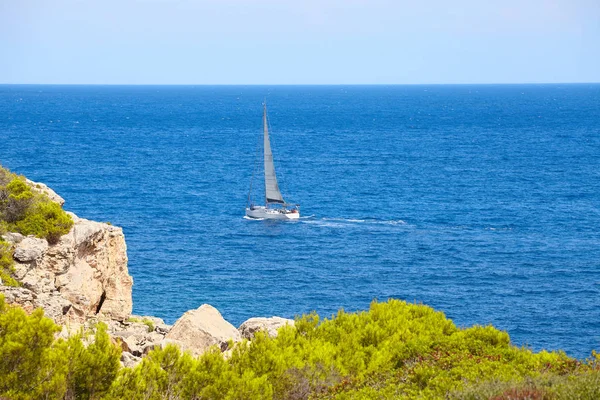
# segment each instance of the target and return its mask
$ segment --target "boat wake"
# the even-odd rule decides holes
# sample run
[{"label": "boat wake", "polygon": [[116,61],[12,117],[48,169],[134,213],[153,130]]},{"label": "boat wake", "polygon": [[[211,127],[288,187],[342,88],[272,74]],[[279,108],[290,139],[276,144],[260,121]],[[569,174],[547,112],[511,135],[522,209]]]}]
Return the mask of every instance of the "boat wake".
[{"label": "boat wake", "polygon": [[262,221],[266,219],[264,218],[255,218],[247,216],[243,216],[243,219],[254,221]]},{"label": "boat wake", "polygon": [[366,225],[377,226],[386,225],[391,226],[406,225],[407,223],[401,219],[395,220],[385,220],[370,218],[359,219],[345,218],[327,218],[315,219],[310,216],[305,219],[301,218],[300,220],[304,223],[327,227],[340,227],[338,228],[350,227],[360,225]]},{"label": "boat wake", "polygon": [[400,219],[396,220],[385,220],[373,218],[354,219],[336,218],[323,218],[324,221],[337,221],[351,223],[361,223],[379,225],[406,225],[406,222]]}]

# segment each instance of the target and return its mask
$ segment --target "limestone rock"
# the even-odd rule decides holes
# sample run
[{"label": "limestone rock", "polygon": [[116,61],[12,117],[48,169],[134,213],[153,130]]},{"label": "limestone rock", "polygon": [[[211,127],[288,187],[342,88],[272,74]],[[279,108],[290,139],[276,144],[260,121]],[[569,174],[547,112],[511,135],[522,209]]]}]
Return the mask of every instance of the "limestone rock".
[{"label": "limestone rock", "polygon": [[211,346],[216,345],[223,351],[227,349],[227,342],[230,340],[237,342],[241,340],[241,336],[237,329],[223,318],[217,309],[207,304],[205,304],[197,309],[188,311],[179,319],[176,322],[165,338],[181,342],[182,346],[182,350],[189,350],[194,356],[198,356],[210,348]]},{"label": "limestone rock", "polygon": [[65,200],[45,184],[36,182],[26,179],[26,181],[31,187],[35,191],[39,193],[45,194],[50,200],[57,203],[61,206],[64,206]]},{"label": "limestone rock", "polygon": [[[81,323],[91,317],[119,320],[126,320],[132,312],[132,279],[128,272],[125,240],[121,228],[79,218],[74,214],[70,213],[75,223],[70,232],[62,236],[57,244],[49,246],[45,240],[29,237],[21,239],[16,235],[11,236],[17,244],[14,252],[15,264],[15,277],[36,296],[46,294],[54,311],[49,312],[58,324],[67,321]],[[22,297],[11,296],[15,299],[16,304],[31,307],[31,303],[21,304]],[[62,314],[56,311],[69,305],[69,312]],[[67,302],[58,302],[57,294]],[[36,302],[35,307],[43,305]],[[5,291],[3,286],[0,292]]]},{"label": "limestone rock", "polygon": [[141,363],[141,357],[137,357],[129,353],[125,352],[123,352],[120,360],[122,365],[126,368],[134,368],[140,361]]},{"label": "limestone rock", "polygon": [[14,251],[14,257],[17,261],[24,262],[30,262],[35,260],[39,258],[45,254],[48,249],[48,243],[45,239],[41,239],[30,236],[25,238],[18,243]]},{"label": "limestone rock", "polygon": [[46,316],[53,319],[57,323],[61,324],[72,317],[72,306],[70,302],[62,297],[59,292],[45,293],[37,293],[25,287],[14,287],[0,286],[0,293],[4,294],[6,302],[10,304],[16,304],[23,308],[26,312],[30,313],[38,308],[43,308]]},{"label": "limestone rock", "polygon": [[155,332],[156,332],[163,335],[169,334],[167,333],[173,328],[171,327],[173,326],[162,323],[164,324],[159,324],[155,325]]},{"label": "limestone rock", "polygon": [[21,287],[17,287],[1,286],[0,290],[5,297],[5,301],[9,304],[14,303],[18,304],[22,306],[30,305],[29,309],[37,297],[31,290]]},{"label": "limestone rock", "polygon": [[131,354],[138,357],[141,357],[143,353],[142,352],[141,342],[144,340],[136,335],[131,336],[126,338],[122,338],[121,341],[122,350]]},{"label": "limestone rock", "polygon": [[[158,325],[165,325],[165,323],[163,319],[157,317],[151,316],[140,316],[136,318],[138,318],[143,321],[151,321],[155,326]],[[132,316],[135,317],[137,316]]]},{"label": "limestone rock", "polygon": [[8,232],[1,236],[4,240],[13,244],[16,244],[20,242],[24,239],[25,239],[25,236],[19,233],[13,232]]},{"label": "limestone rock", "polygon": [[69,320],[75,319],[78,317],[70,302],[64,298],[57,292],[50,293],[45,293],[38,295],[35,303],[37,307],[43,308],[46,316],[61,324]]},{"label": "limestone rock", "polygon": [[105,224],[74,217],[74,226],[68,234],[63,236],[57,244],[49,248],[45,262],[41,267],[48,271],[52,271],[56,274],[55,285],[62,295],[73,303],[75,308],[79,310],[85,315],[101,314],[109,318],[125,320],[131,314],[132,306],[131,288],[134,281],[128,273],[127,264],[126,245],[121,228],[116,227]]},{"label": "limestone rock", "polygon": [[294,326],[294,320],[274,316],[270,318],[257,317],[248,319],[248,320],[241,324],[238,330],[243,338],[249,339],[253,339],[256,332],[263,330],[267,332],[270,337],[275,337],[279,328],[286,325]]}]

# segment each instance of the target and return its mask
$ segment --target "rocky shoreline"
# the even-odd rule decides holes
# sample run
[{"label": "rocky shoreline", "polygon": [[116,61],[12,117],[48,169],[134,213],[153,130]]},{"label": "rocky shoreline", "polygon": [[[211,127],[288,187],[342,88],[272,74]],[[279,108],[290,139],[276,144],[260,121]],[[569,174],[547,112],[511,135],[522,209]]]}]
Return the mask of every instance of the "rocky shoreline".
[{"label": "rocky shoreline", "polygon": [[[74,222],[70,231],[55,244],[49,244],[47,240],[9,232],[1,237],[13,247],[14,275],[21,287],[5,286],[0,280],[0,292],[9,304],[18,305],[28,312],[43,307],[46,316],[63,328],[57,336],[66,337],[84,330],[91,330],[99,321],[108,325],[108,332],[114,342],[119,344],[123,351],[121,361],[124,366],[130,367],[136,365],[152,349],[173,343],[196,357],[213,347],[219,348],[226,357],[232,345],[246,339],[252,339],[257,331],[264,330],[271,336],[276,336],[278,328],[287,324],[294,325],[293,320],[276,317],[266,318],[250,318],[237,328],[222,318],[218,310],[207,304],[186,312],[172,325],[165,324],[163,320],[157,317],[132,315],[132,293],[133,279],[129,274],[126,242],[121,228],[104,223],[84,219],[69,213]],[[65,201],[46,185],[27,180],[28,184],[35,190],[43,193],[62,206]]]}]

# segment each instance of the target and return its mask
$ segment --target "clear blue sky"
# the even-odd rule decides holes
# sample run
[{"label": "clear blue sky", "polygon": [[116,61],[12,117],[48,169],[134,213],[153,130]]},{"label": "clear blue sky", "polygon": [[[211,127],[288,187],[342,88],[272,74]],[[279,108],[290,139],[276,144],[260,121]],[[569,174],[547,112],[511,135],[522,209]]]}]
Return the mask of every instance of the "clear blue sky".
[{"label": "clear blue sky", "polygon": [[600,0],[295,0],[0,0],[0,83],[177,84],[371,84],[600,82]]}]

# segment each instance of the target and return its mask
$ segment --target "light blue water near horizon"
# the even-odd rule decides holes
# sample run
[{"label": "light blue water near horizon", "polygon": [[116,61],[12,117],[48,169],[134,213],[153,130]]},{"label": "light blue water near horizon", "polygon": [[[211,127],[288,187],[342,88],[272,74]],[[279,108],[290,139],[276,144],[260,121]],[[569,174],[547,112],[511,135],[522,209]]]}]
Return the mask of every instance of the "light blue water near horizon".
[{"label": "light blue water near horizon", "polygon": [[[600,84],[553,85],[291,86],[68,86],[0,85],[0,164],[50,186],[66,199],[65,207],[82,217],[122,225],[127,239],[130,272],[134,278],[134,313],[159,316],[171,323],[187,310],[209,302],[236,326],[251,316],[292,316],[314,310],[327,317],[341,308],[350,311],[367,309],[371,300],[391,297],[427,304],[443,312],[460,326],[487,323],[508,331],[514,344],[540,349],[562,349],[582,359],[600,344]],[[261,129],[261,101],[268,100],[276,166],[286,199],[302,204],[302,220],[295,223],[248,221],[242,217]]]}]

